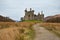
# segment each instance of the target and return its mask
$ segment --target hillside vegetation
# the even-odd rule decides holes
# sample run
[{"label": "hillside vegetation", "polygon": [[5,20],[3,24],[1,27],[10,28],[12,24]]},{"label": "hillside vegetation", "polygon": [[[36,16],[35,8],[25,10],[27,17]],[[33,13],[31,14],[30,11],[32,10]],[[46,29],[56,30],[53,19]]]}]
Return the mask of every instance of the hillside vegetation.
[{"label": "hillside vegetation", "polygon": [[19,23],[13,22],[0,22],[0,40],[33,40],[34,31],[32,25],[34,25],[34,23],[32,22],[28,22],[30,23],[26,22],[17,22]]}]

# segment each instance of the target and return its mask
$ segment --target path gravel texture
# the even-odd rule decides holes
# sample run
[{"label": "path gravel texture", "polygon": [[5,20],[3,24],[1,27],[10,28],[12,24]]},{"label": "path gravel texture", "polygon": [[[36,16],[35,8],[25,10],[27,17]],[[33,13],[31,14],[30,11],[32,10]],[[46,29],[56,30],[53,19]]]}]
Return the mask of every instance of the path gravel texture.
[{"label": "path gravel texture", "polygon": [[37,24],[33,26],[36,34],[34,40],[60,40],[60,37],[59,37],[53,33],[49,31],[43,27],[40,27],[39,24]]}]

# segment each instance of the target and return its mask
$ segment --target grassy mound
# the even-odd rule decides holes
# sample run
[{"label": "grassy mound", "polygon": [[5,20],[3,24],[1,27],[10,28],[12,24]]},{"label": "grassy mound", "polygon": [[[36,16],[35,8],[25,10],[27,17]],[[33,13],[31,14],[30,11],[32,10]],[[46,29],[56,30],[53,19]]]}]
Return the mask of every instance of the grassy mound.
[{"label": "grassy mound", "polygon": [[25,20],[21,22],[32,22],[37,23],[44,22],[40,20]]}]

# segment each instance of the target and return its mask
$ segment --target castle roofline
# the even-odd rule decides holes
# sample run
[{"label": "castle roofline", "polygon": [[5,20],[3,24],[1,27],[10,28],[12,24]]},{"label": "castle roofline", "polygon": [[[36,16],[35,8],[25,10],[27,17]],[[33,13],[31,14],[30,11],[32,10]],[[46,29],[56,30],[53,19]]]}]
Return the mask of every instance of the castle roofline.
[{"label": "castle roofline", "polygon": [[28,11],[26,7],[25,12],[34,12],[34,9],[33,11],[31,7],[29,11]]}]

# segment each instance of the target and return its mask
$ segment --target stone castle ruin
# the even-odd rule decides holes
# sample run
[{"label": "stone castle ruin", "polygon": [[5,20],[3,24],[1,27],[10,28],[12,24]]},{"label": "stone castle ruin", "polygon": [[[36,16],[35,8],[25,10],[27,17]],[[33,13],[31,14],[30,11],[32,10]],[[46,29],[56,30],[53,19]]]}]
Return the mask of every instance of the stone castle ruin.
[{"label": "stone castle ruin", "polygon": [[31,7],[29,12],[28,10],[27,12],[27,9],[25,9],[25,16],[20,19],[23,20],[42,20],[43,22],[44,19],[44,15],[42,10],[39,14],[38,12],[38,15],[34,14],[34,9],[33,11]]}]

